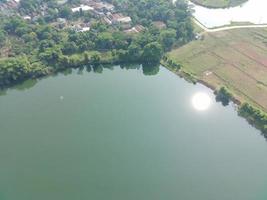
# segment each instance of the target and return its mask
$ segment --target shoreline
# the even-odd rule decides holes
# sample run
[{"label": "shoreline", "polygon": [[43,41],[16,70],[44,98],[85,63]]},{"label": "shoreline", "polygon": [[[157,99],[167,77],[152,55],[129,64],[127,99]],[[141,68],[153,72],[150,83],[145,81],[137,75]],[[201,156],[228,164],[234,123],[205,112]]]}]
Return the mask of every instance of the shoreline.
[{"label": "shoreline", "polygon": [[192,21],[199,27],[203,30],[200,34],[202,34],[206,32],[209,33],[217,32],[222,31],[237,29],[241,29],[256,28],[267,28],[267,24],[266,23],[262,24],[245,23],[238,25],[238,22],[233,22],[230,24],[229,25],[217,26],[210,28],[205,25],[196,18],[193,15],[192,17]]},{"label": "shoreline", "polygon": [[219,6],[215,6],[202,4],[198,2],[195,0],[191,0],[189,1],[198,6],[204,7],[210,9],[224,9],[231,8],[239,6],[241,6],[249,0],[246,0],[243,2],[239,4],[235,5],[231,5]]},{"label": "shoreline", "polygon": [[[267,123],[266,125],[261,123],[261,121],[259,122],[257,118],[258,116],[254,116],[255,112],[257,114],[262,114],[259,116],[263,117],[263,120],[267,119],[267,113],[261,109],[258,108],[253,106],[246,102],[243,102],[238,99],[236,94],[232,93],[231,92],[231,96],[228,100],[234,103],[237,107],[237,111],[238,115],[246,119],[247,122],[254,127],[260,131],[261,131],[262,135],[267,139]],[[159,64],[160,64],[171,72],[190,83],[194,84],[199,83],[210,89],[214,92],[215,95],[217,95],[220,89],[216,88],[214,85],[210,84],[203,80],[183,70],[183,66],[180,65],[176,63],[169,58],[165,55],[160,61]],[[64,70],[69,68],[74,69],[79,67],[74,66],[72,67],[68,66],[54,71],[49,71],[49,73],[40,75],[41,76],[35,77],[28,77],[24,79],[17,82],[13,82],[12,84],[4,85],[6,86],[0,88],[0,91],[5,91],[3,90],[9,89],[16,85],[22,84],[23,82],[31,79],[34,80],[38,80],[45,77],[50,76]],[[119,65],[122,64],[126,64],[125,62],[119,62],[111,59],[107,63],[107,60],[104,61],[102,60],[98,63],[95,65],[115,64]],[[245,106],[250,108],[249,112],[247,112],[242,108]],[[87,63],[88,65],[92,66],[95,64],[89,63]],[[128,64],[131,64],[130,61]]]},{"label": "shoreline", "polygon": [[[228,100],[232,102],[237,106],[237,115],[243,118],[252,126],[261,132],[261,133],[267,140],[267,131],[266,127],[267,125],[259,123],[256,118],[254,115],[244,110],[244,107],[250,107],[252,111],[256,113],[261,112],[259,113],[263,115],[263,117],[267,117],[267,113],[263,110],[255,107],[246,102],[243,102],[239,100],[236,96],[236,95],[231,93],[231,98]],[[194,84],[199,83],[205,86],[213,91],[214,95],[218,94],[219,90],[219,89],[203,80],[193,76],[193,75],[186,72],[182,70],[183,65],[179,67],[181,68],[175,70],[169,63],[161,59],[160,64],[171,72],[183,79]]]}]

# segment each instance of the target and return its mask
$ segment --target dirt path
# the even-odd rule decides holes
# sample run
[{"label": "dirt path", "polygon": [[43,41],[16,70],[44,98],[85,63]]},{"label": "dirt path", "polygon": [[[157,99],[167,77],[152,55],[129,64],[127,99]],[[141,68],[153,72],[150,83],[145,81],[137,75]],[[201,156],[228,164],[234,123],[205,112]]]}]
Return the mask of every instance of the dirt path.
[{"label": "dirt path", "polygon": [[216,32],[228,30],[234,29],[251,28],[267,28],[267,24],[259,24],[243,25],[232,25],[216,28],[208,28],[204,25],[194,18],[193,19],[194,23],[198,25],[198,26],[204,30],[204,32]]}]

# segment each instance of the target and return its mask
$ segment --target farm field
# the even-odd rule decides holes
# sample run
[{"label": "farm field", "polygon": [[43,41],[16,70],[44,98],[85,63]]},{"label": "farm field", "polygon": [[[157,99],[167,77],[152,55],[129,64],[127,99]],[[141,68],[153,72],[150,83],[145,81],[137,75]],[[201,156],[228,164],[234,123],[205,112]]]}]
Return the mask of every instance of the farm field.
[{"label": "farm field", "polygon": [[199,5],[200,5],[213,8],[228,7],[238,6],[239,5],[247,1],[248,0],[190,0],[193,2]]},{"label": "farm field", "polygon": [[172,60],[182,65],[182,70],[191,74],[208,85],[217,89],[225,85],[235,96],[238,100],[242,102],[246,101],[266,111],[267,111],[267,29],[260,28],[258,29],[240,29],[224,31],[213,33],[204,33],[202,40],[196,40],[180,48],[172,50],[172,51],[166,55]]}]

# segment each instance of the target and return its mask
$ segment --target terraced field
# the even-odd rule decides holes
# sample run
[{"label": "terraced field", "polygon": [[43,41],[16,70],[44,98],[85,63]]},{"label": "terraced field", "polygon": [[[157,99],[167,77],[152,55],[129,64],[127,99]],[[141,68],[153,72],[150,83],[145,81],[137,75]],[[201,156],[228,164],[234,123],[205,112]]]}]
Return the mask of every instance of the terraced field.
[{"label": "terraced field", "polygon": [[213,33],[205,33],[202,40],[196,40],[178,49],[171,51],[167,56],[183,66],[183,70],[194,75],[198,79],[203,81],[209,85],[216,88],[223,86],[227,86],[235,95],[240,101],[247,101],[254,105],[267,111],[267,29],[260,28],[258,29],[240,29],[224,31]]}]

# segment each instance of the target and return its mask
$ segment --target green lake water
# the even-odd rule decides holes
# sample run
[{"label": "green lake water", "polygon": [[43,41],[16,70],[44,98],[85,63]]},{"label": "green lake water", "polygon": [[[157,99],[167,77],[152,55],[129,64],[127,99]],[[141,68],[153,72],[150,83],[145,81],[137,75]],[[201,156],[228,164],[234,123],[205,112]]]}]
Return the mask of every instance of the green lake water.
[{"label": "green lake water", "polygon": [[[234,106],[223,107],[220,103],[216,103],[212,91],[201,85],[190,84],[162,67],[153,71],[141,68],[123,69],[117,66],[110,69],[81,70],[74,70],[45,78],[36,82],[30,81],[0,94],[0,200],[267,200],[267,143],[263,136],[243,119],[237,116]],[[212,99],[209,109],[202,111],[195,110],[191,102],[192,96],[200,91],[209,95]]]}]

